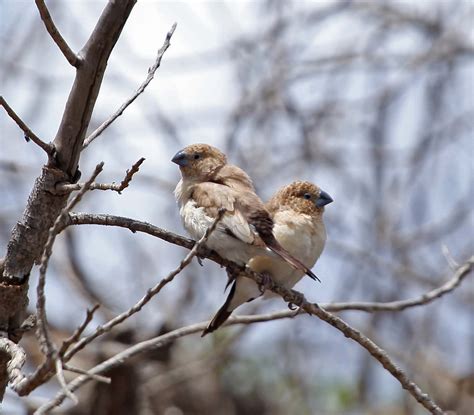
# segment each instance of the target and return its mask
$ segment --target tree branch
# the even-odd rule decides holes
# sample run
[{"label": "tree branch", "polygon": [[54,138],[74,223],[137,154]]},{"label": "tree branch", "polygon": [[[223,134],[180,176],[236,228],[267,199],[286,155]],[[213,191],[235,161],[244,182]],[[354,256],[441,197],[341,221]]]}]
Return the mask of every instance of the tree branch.
[{"label": "tree branch", "polygon": [[48,32],[63,54],[71,65],[76,68],[80,65],[81,61],[79,57],[72,51],[56,27],[54,23],[47,7],[43,0],[35,0],[36,5],[40,14],[41,18],[45,25]]},{"label": "tree branch", "polygon": [[3,96],[0,96],[0,105],[4,107],[7,113],[15,122],[24,133],[24,136],[27,142],[30,140],[41,148],[46,152],[48,156],[52,155],[54,149],[52,145],[46,143],[42,140],[35,134],[31,130],[21,119],[7,103]]},{"label": "tree branch", "polygon": [[[112,183],[91,183],[88,190],[112,190],[117,192],[120,194],[124,189],[128,187],[132,179],[134,174],[138,172],[141,165],[146,159],[142,157],[132,166],[130,170],[127,170],[124,178],[120,184]],[[61,183],[56,186],[56,190],[61,193],[62,192],[69,192],[73,191],[80,190],[84,187],[84,183],[74,183],[76,184]]]},{"label": "tree branch", "polygon": [[73,207],[80,201],[91,185],[97,176],[103,169],[103,162],[97,165],[93,173],[82,189],[73,197],[57,218],[49,233],[48,239],[45,245],[40,267],[40,272],[37,289],[37,307],[38,329],[38,338],[44,354],[46,355],[48,359],[53,359],[57,352],[55,347],[50,339],[49,333],[47,327],[47,321],[45,307],[45,299],[44,290],[46,279],[46,273],[53,246],[57,235],[60,231],[61,223]]},{"label": "tree branch", "polygon": [[[6,378],[6,383],[18,384],[24,381],[25,377],[21,370],[26,360],[26,355],[23,349],[5,336],[1,336],[0,339],[0,366],[5,373],[0,373],[1,376]],[[0,403],[3,399],[5,388],[0,388]]]},{"label": "tree branch", "polygon": [[[92,175],[81,190],[74,196],[58,217],[49,232],[49,236],[43,252],[40,268],[40,272],[37,289],[37,316],[38,322],[37,335],[42,351],[46,357],[46,361],[43,365],[49,365],[53,366],[53,362],[60,385],[66,394],[73,402],[77,403],[77,398],[71,393],[67,389],[66,383],[64,378],[62,357],[51,339],[47,325],[47,319],[45,307],[46,300],[44,293],[44,289],[46,281],[46,273],[53,246],[57,235],[60,229],[60,225],[63,219],[68,213],[82,198],[84,194],[88,191],[89,187],[103,168],[103,163],[100,163],[95,169]],[[27,379],[23,384],[34,381],[34,379]],[[15,383],[12,383],[12,387],[15,388]]]},{"label": "tree branch", "polygon": [[[467,262],[457,269],[453,277],[441,286],[413,299],[382,303],[378,302],[360,302],[336,303],[324,304],[323,307],[330,311],[337,312],[347,310],[356,310],[368,312],[381,311],[400,311],[410,307],[424,305],[446,294],[455,289],[468,274],[472,271],[474,258],[473,256]],[[104,214],[70,213],[63,224],[64,227],[71,225],[82,225],[87,224],[91,225],[114,226],[126,228],[134,232],[142,232],[179,246],[189,249],[193,247],[195,241],[173,233],[146,222],[119,216]],[[213,251],[203,249],[200,254],[201,257],[207,258],[217,263],[222,266],[228,267],[231,263],[218,255]]]},{"label": "tree branch", "polygon": [[120,108],[94,131],[90,134],[84,142],[82,149],[85,149],[93,141],[120,116],[121,116],[127,107],[134,102],[137,97],[144,92],[145,89],[153,79],[156,71],[160,66],[162,58],[164,54],[170,45],[171,38],[176,28],[177,23],[174,23],[166,36],[163,46],[158,50],[157,57],[153,66],[149,68],[147,77],[134,94],[121,105]]},{"label": "tree branch", "polygon": [[[247,268],[244,275],[254,280],[259,284],[281,296],[288,303],[298,304],[302,310],[321,319],[328,324],[334,327],[366,349],[382,366],[398,380],[402,386],[424,407],[434,414],[442,414],[443,412],[436,403],[413,382],[407,376],[390,358],[385,351],[359,331],[353,328],[340,318],[333,315],[316,304],[308,303],[303,294],[293,290],[289,290],[265,279],[260,275]],[[190,247],[190,240],[156,227],[150,224],[121,217],[105,215],[69,214],[69,222],[65,226],[72,224],[95,224],[126,227],[134,232],[141,231],[158,237],[172,243],[185,247]],[[472,269],[474,258],[472,258],[459,269],[453,278],[441,287],[420,298],[385,304],[369,303],[358,304],[350,303],[357,309],[367,311],[396,311],[417,305],[425,304],[453,290]],[[210,252],[202,252],[202,256],[209,258],[222,265],[231,266],[229,262],[220,258],[217,254]],[[349,309],[348,303],[339,304],[339,311]],[[69,386],[74,391],[75,384],[73,380]],[[280,314],[279,318],[285,317]]]},{"label": "tree branch", "polygon": [[[108,371],[120,365],[125,361],[142,353],[165,346],[173,342],[177,339],[192,334],[201,332],[207,327],[208,323],[207,321],[180,328],[156,337],[136,344],[118,353],[114,356],[97,365],[93,368],[87,371],[87,374],[78,377],[67,385],[69,391],[74,391],[90,380],[93,380],[93,376],[96,376]],[[240,324],[250,324],[258,322],[264,322],[277,319],[292,317],[296,315],[294,312],[285,311],[282,312],[248,316],[234,316],[224,323],[225,326]],[[46,413],[63,402],[66,395],[60,390],[54,398],[39,408],[37,414]],[[379,347],[376,351],[384,352]],[[386,355],[383,357],[384,361],[388,358]],[[432,412],[440,414],[441,412]]]},{"label": "tree branch", "polygon": [[[8,298],[11,306],[0,314],[0,328],[9,335],[20,327],[26,313],[28,278],[34,263],[40,260],[51,228],[67,202],[68,194],[58,195],[55,191],[56,185],[61,182],[74,183],[78,178],[77,168],[84,139],[101,85],[109,56],[134,5],[137,0],[124,0],[120,1],[109,1],[102,13],[92,33],[80,53],[84,63],[77,67],[75,79],[69,95],[60,125],[53,144],[56,151],[43,168],[41,175],[37,178],[30,195],[22,217],[13,228],[7,248],[4,265],[3,274],[0,278],[0,299]],[[0,361],[0,395],[2,395],[7,382],[5,364]],[[15,390],[26,393],[26,389],[19,387]],[[14,286],[19,286],[22,290],[17,290]]]},{"label": "tree branch", "polygon": [[120,314],[106,323],[100,326],[90,335],[82,339],[71,348],[65,355],[65,360],[67,361],[88,344],[104,333],[110,331],[111,329],[142,309],[154,296],[160,292],[162,288],[173,280],[191,261],[198,253],[201,254],[202,248],[212,232],[214,231],[218,223],[221,219],[225,211],[221,210],[212,224],[200,240],[194,243],[194,245],[188,254],[181,262],[177,268],[171,272],[157,284],[155,286],[148,290],[144,297],[140,300],[128,310]]},{"label": "tree branch", "polygon": [[[74,344],[67,339],[60,350],[62,357],[62,362],[68,362],[75,354],[101,335],[109,331],[114,327],[142,309],[161,289],[175,278],[191,261],[194,256],[198,253],[201,255],[203,245],[223,215],[224,211],[220,211],[218,216],[214,222],[208,229],[203,237],[197,243],[193,241],[193,246],[187,256],[183,259],[178,267],[164,278],[152,288],[148,290],[144,297],[128,310],[120,314],[106,323],[97,327],[95,331],[90,335],[83,338]],[[29,393],[37,387],[50,379],[53,375],[54,363],[52,359],[47,359],[35,372],[20,384],[11,385],[14,390],[21,396]],[[86,322],[82,324],[76,333],[80,332],[88,321],[86,317]],[[77,337],[73,334],[72,338]],[[68,343],[65,347],[66,342]]]}]

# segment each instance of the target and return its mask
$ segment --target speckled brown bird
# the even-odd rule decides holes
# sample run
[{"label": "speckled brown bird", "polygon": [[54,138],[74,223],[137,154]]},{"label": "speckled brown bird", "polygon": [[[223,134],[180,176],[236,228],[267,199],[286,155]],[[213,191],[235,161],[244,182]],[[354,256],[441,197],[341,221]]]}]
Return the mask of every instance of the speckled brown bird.
[{"label": "speckled brown bird", "polygon": [[227,164],[226,156],[216,148],[206,144],[195,144],[186,147],[175,155],[171,161],[179,165],[182,177],[175,190],[175,195],[180,207],[180,214],[185,228],[194,239],[200,239],[217,216],[221,207],[226,210],[219,224],[206,242],[207,247],[214,250],[223,257],[244,266],[252,257],[276,254],[293,267],[315,279],[318,279],[305,265],[291,255],[278,243],[273,234],[273,220],[260,199],[256,194],[250,177],[239,167]]},{"label": "speckled brown bird", "polygon": [[[284,187],[277,192],[266,205],[274,221],[274,234],[279,243],[292,255],[297,258],[308,267],[313,267],[323,250],[326,239],[326,232],[323,220],[324,206],[332,202],[332,198],[317,186],[309,182],[303,181],[296,181]],[[233,283],[226,301],[203,332],[203,336],[219,328],[237,307],[262,295],[260,288],[253,280],[243,277],[238,277]],[[289,266],[278,258],[273,258],[266,256],[256,256],[251,259],[248,264],[254,271],[269,274],[275,282],[287,288],[291,288],[303,277],[304,273]],[[265,293],[265,297],[269,297],[273,293]]]}]

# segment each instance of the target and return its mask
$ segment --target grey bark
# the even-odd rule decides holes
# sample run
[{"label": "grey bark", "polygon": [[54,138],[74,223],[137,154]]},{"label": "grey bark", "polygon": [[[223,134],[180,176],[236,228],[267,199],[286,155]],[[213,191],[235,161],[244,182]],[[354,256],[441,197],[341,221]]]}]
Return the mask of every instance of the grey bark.
[{"label": "grey bark", "polygon": [[[48,237],[48,231],[68,201],[68,194],[61,194],[55,190],[57,184],[75,182],[78,177],[78,165],[82,146],[100,88],[110,54],[124,26],[136,0],[110,0],[104,9],[91,35],[83,48],[78,54],[78,65],[73,85],[66,104],[61,123],[53,143],[55,152],[44,167],[41,174],[36,180],[29,197],[22,217],[12,230],[4,262],[3,273],[0,277],[0,335],[12,338],[12,334],[19,328],[24,318],[28,301],[27,295],[28,277],[34,264],[39,260]],[[8,381],[5,353],[0,350],[0,399],[2,398]]]}]

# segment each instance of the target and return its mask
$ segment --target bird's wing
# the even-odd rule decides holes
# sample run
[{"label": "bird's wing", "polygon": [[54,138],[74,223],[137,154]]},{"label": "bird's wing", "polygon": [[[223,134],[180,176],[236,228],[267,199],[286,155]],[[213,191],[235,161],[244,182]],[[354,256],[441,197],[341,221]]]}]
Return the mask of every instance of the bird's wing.
[{"label": "bird's wing", "polygon": [[197,206],[203,208],[207,215],[213,218],[217,217],[218,212],[220,208],[224,208],[226,211],[218,227],[224,230],[229,236],[234,237],[248,244],[256,244],[258,237],[250,225],[242,211],[237,206],[237,201],[239,197],[238,192],[222,184],[211,182],[200,183],[195,185],[192,192],[191,197],[196,203]]}]

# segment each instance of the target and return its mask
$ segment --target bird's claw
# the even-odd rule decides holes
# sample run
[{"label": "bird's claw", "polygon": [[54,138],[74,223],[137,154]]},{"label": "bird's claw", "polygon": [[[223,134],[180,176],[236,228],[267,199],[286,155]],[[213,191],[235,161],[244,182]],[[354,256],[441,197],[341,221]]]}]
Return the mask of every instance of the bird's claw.
[{"label": "bird's claw", "polygon": [[196,257],[197,262],[201,267],[205,266],[203,264],[203,260],[204,258],[199,256],[198,254]]},{"label": "bird's claw", "polygon": [[262,275],[262,279],[258,286],[259,289],[262,295],[265,291],[267,286],[271,285],[273,282],[273,281],[269,273],[265,272],[260,273],[261,277]]},{"label": "bird's claw", "polygon": [[302,309],[302,306],[304,302],[304,295],[300,293],[298,293],[297,296],[296,301],[292,301],[288,302],[287,306],[291,311],[295,311],[294,315],[296,316]]}]

